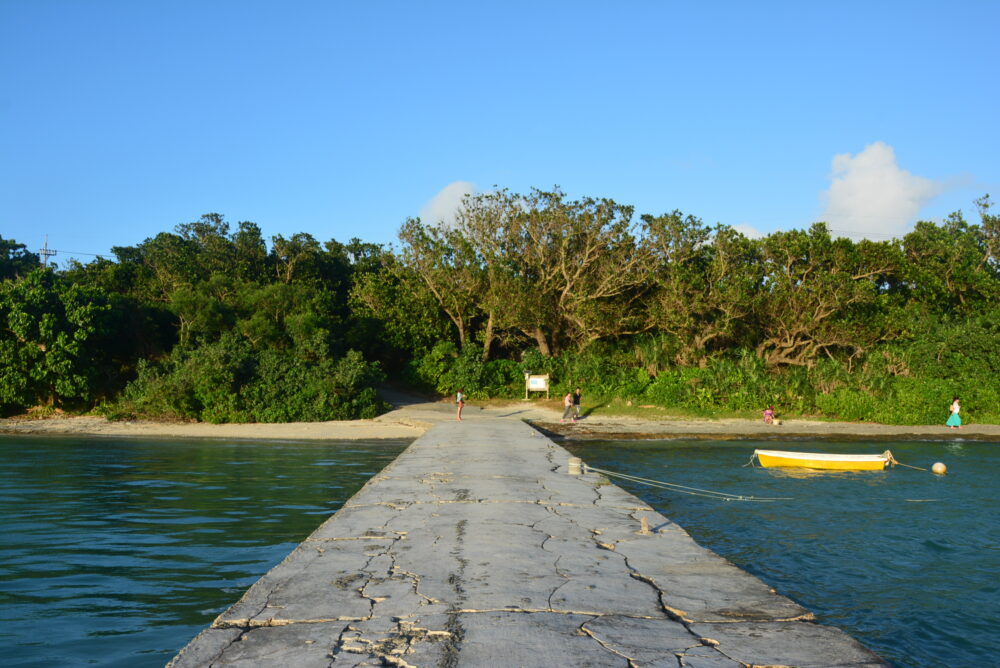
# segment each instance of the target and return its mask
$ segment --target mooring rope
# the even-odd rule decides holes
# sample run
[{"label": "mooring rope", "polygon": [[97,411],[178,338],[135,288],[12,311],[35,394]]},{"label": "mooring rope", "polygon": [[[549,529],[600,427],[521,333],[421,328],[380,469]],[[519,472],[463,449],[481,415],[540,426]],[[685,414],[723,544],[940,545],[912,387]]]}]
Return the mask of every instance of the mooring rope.
[{"label": "mooring rope", "polygon": [[674,491],[695,496],[700,496],[728,501],[746,501],[769,502],[790,500],[794,497],[760,497],[739,495],[693,487],[672,483],[644,478],[597,468],[584,464],[585,471],[594,471],[612,477],[616,477],[651,486]]},{"label": "mooring rope", "polygon": [[888,450],[883,453],[887,457],[890,464],[895,465],[901,466],[913,469],[927,472],[929,469],[914,466],[902,463],[895,459],[891,451]]}]

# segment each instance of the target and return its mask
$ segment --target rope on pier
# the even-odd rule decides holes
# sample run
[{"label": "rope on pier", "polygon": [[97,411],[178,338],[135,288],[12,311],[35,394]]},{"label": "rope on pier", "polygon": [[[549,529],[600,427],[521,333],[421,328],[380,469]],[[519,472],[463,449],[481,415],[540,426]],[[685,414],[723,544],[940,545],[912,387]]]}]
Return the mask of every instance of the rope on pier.
[{"label": "rope on pier", "polygon": [[610,477],[616,477],[646,485],[674,491],[695,496],[700,496],[727,501],[745,501],[768,502],[790,500],[794,497],[760,497],[739,495],[698,488],[644,478],[597,468],[584,464],[585,472],[594,471]]}]

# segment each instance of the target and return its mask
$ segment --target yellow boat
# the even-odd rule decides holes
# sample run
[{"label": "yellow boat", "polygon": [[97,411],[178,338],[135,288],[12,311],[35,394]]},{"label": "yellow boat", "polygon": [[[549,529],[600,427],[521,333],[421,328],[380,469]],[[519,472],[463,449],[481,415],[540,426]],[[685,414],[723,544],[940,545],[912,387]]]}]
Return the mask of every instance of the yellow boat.
[{"label": "yellow boat", "polygon": [[761,467],[791,467],[830,470],[882,470],[895,463],[892,453],[888,450],[881,454],[835,454],[796,452],[758,449],[753,452]]}]

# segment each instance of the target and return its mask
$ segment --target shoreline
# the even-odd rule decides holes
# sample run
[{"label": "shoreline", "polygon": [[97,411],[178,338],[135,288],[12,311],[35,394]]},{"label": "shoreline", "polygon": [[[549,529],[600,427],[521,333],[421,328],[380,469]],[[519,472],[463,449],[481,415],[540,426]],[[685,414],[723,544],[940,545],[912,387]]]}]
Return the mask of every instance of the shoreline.
[{"label": "shoreline", "polygon": [[[785,440],[816,438],[832,438],[846,440],[923,440],[946,441],[957,440],[1000,441],[1000,425],[967,425],[958,431],[942,425],[905,426],[807,420],[784,420],[778,425],[767,425],[758,420],[738,419],[649,419],[626,416],[586,416],[576,423],[559,423],[560,411],[538,403],[525,401],[496,405],[467,405],[463,413],[463,420],[476,421],[503,418],[513,418],[526,421],[550,436],[579,440],[643,440],[663,438]],[[430,402],[392,393],[387,398],[395,409],[374,419],[362,420],[316,422],[219,424],[138,420],[114,422],[95,416],[61,416],[46,418],[14,417],[0,420],[0,434],[63,435],[126,437],[192,438],[274,440],[353,440],[417,438],[438,423],[455,421],[455,406],[449,401]]]},{"label": "shoreline", "polygon": [[943,425],[887,425],[872,423],[829,422],[809,420],[785,420],[779,425],[767,425],[755,420],[737,419],[707,420],[646,420],[638,418],[604,417],[597,420],[584,419],[575,424],[539,421],[533,424],[548,435],[575,440],[651,440],[671,438],[718,440],[759,440],[770,441],[807,439],[861,441],[915,440],[924,441],[1000,441],[1000,425],[967,425],[960,429],[950,429]]}]

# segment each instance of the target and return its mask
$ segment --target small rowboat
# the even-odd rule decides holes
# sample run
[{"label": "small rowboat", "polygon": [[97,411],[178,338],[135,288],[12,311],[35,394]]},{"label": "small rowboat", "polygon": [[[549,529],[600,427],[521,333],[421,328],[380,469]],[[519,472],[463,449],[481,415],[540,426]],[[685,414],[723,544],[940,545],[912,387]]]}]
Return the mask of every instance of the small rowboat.
[{"label": "small rowboat", "polygon": [[791,467],[830,470],[882,470],[895,463],[892,453],[888,450],[881,454],[834,454],[763,450],[754,450],[754,454],[761,467]]}]

